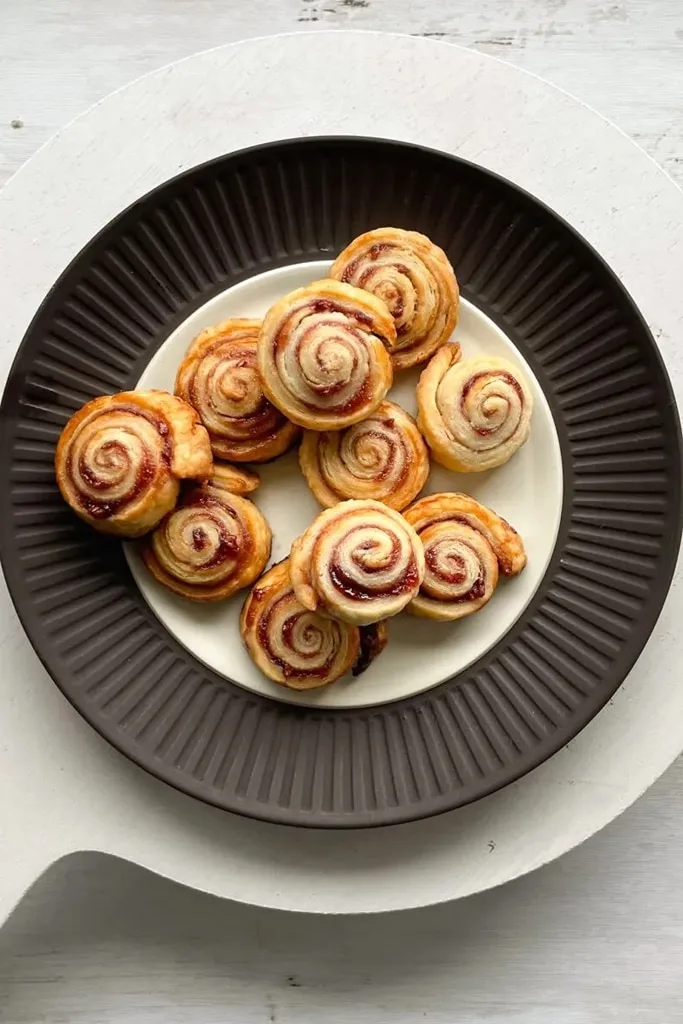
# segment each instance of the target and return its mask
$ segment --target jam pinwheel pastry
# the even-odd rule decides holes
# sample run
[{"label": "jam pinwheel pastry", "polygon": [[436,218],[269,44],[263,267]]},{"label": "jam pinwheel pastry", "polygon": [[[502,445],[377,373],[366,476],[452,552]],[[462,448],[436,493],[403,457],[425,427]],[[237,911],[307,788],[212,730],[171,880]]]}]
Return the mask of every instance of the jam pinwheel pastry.
[{"label": "jam pinwheel pastry", "polygon": [[396,339],[394,322],[385,304],[367,292],[332,280],[322,280],[292,292],[276,303],[266,315],[259,336],[257,350],[259,371],[264,392],[269,400],[291,421],[313,431],[340,429],[364,419],[376,409],[391,387],[393,375],[389,351]]},{"label": "jam pinwheel pastry", "polygon": [[301,431],[269,402],[264,394],[257,368],[257,340],[261,325],[259,320],[233,319],[202,331],[192,342],[177,372],[175,392],[195,409],[208,432],[215,458],[237,462],[266,462],[289,450]]},{"label": "jam pinwheel pastry", "polygon": [[213,460],[208,435],[193,408],[179,398],[161,390],[127,392],[95,398],[71,417],[60,435],[55,454],[55,469],[58,486],[64,499],[80,517],[100,532],[131,538],[140,536],[152,529],[176,504],[182,479],[202,479],[210,474]]},{"label": "jam pinwheel pastry", "polygon": [[415,531],[399,513],[374,500],[348,500],[321,512],[304,533],[293,544],[290,557],[290,569],[292,585],[298,599],[305,608],[357,625],[366,625],[386,619],[399,613],[418,594],[425,572],[423,547]]},{"label": "jam pinwheel pastry", "polygon": [[417,389],[418,424],[437,462],[449,469],[462,472],[480,472],[493,469],[506,463],[528,439],[533,400],[524,376],[514,364],[500,358],[484,357],[461,360],[456,346],[447,345],[437,352],[422,373]]},{"label": "jam pinwheel pastry", "polygon": [[457,620],[478,611],[490,600],[498,583],[499,575],[512,576],[519,574],[526,565],[526,555],[522,539],[509,524],[490,509],[468,496],[460,493],[439,493],[419,499],[405,511],[404,516],[416,531],[424,548],[426,568],[420,591],[408,607],[408,611],[418,616],[444,621]]},{"label": "jam pinwheel pastry", "polygon": [[356,676],[362,673],[387,644],[387,630],[384,623],[359,627],[323,616],[306,608],[299,602],[291,585],[289,563],[285,560],[272,567],[255,585],[245,601],[240,620],[240,633],[248,653],[261,672],[276,683],[299,691],[327,686],[351,672]]},{"label": "jam pinwheel pastry", "polygon": [[427,361],[438,348],[448,340],[457,324],[459,303],[459,289],[453,269],[445,253],[428,238],[416,232],[388,227],[370,231],[353,240],[336,260],[330,273],[333,278],[366,290],[385,302],[395,322],[397,335],[396,347],[391,351],[394,370],[403,370]]},{"label": "jam pinwheel pastry", "polygon": [[404,508],[419,494],[427,479],[430,469],[428,450],[413,418],[399,406],[385,400],[368,418],[341,431],[305,432],[299,451],[301,469],[310,488],[321,505],[330,507],[346,499],[375,499],[399,511]]},{"label": "jam pinwheel pastry", "polygon": [[259,482],[257,475],[216,463],[212,476],[186,492],[178,505],[143,542],[142,557],[148,569],[158,581],[172,591],[193,601],[208,602],[224,600],[240,589],[249,586],[262,574],[270,554],[272,534],[269,525],[258,508],[243,495],[255,489]]}]

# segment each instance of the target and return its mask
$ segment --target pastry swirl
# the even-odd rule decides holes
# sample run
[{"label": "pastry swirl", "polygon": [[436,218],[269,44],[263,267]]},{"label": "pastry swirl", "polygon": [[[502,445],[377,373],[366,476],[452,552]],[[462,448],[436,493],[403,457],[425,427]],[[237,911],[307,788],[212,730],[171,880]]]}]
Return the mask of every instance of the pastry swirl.
[{"label": "pastry swirl", "polygon": [[299,451],[301,469],[308,484],[320,504],[328,508],[345,499],[374,499],[400,511],[414,499],[426,482],[429,472],[429,457],[427,448],[413,418],[399,406],[385,400],[370,417],[341,431],[305,432]]},{"label": "pastry swirl", "polygon": [[255,472],[242,467],[232,466],[226,463],[215,462],[211,474],[202,482],[202,486],[223,490],[235,495],[246,495],[252,493],[260,486],[261,480],[259,475]]},{"label": "pastry swirl", "polygon": [[258,582],[245,601],[240,620],[240,632],[247,651],[259,669],[269,678],[279,684],[299,691],[326,686],[351,671],[358,676],[382,650],[387,643],[387,631],[384,622],[361,628],[326,617],[304,608],[297,599],[290,581],[289,562],[285,560],[271,568]]},{"label": "pastry swirl", "polygon": [[493,357],[473,358],[460,361],[459,347],[448,345],[436,353],[421,375],[417,388],[418,424],[437,462],[449,469],[462,472],[482,472],[503,465],[528,440],[533,404],[532,396],[522,373],[515,365],[503,359]]},{"label": "pastry swirl", "polygon": [[385,347],[394,345],[396,335],[394,323],[384,303],[366,292],[332,280],[322,280],[290,293],[274,305],[266,315],[258,340],[258,366],[264,392],[270,401],[295,423],[312,430],[340,429],[363,419],[374,411],[387,393],[392,383],[391,359]]},{"label": "pastry swirl", "polygon": [[195,408],[208,432],[215,458],[240,462],[264,462],[279,456],[289,449],[301,431],[267,400],[263,392],[257,368],[257,340],[261,324],[259,320],[233,319],[202,331],[192,342],[177,372],[174,392]]},{"label": "pastry swirl", "polygon": [[526,564],[526,554],[522,540],[513,528],[493,511],[467,495],[456,493],[439,493],[419,499],[404,512],[405,518],[415,529],[424,547],[426,571],[419,593],[407,608],[414,615],[444,621],[452,621],[476,612],[490,600],[498,584],[499,574],[510,576],[519,574]]},{"label": "pastry swirl", "polygon": [[459,289],[453,269],[445,253],[428,238],[416,232],[393,228],[380,228],[363,234],[350,243],[336,260],[330,273],[331,277],[366,290],[385,302],[395,322],[397,334],[396,346],[392,352],[393,370],[402,370],[425,362],[449,338],[457,324],[459,301]]},{"label": "pastry swirl", "polygon": [[323,511],[293,544],[290,557],[291,582],[298,599],[305,608],[358,625],[375,623],[397,614],[417,595],[424,576],[424,551],[417,534],[399,513],[374,500],[350,500]]},{"label": "pastry swirl", "polygon": [[177,594],[195,601],[208,602],[224,600],[236,591],[252,584],[262,572],[270,554],[272,537],[270,527],[257,507],[237,492],[247,493],[255,488],[254,474],[243,474],[234,468],[216,465],[211,477],[185,494],[176,508],[167,515],[143,544],[142,557],[148,569],[159,582]]},{"label": "pastry swirl", "polygon": [[55,454],[55,473],[62,496],[76,513],[98,531],[126,537],[137,537],[152,529],[176,503],[182,479],[199,479],[211,474],[212,458],[208,435],[193,409],[179,398],[162,391],[150,390],[103,396],[90,401],[71,417],[60,435]]}]

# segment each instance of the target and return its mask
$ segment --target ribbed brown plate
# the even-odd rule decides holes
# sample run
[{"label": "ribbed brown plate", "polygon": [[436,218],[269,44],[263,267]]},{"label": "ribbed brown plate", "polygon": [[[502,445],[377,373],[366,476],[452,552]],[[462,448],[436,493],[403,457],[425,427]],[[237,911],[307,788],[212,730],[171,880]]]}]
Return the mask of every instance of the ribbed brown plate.
[{"label": "ribbed brown plate", "polygon": [[[549,210],[511,184],[455,158],[395,143],[345,139],[310,139],[271,145],[218,159],[169,182],[125,211],[85,248],[49,293],[19,350],[3,399],[0,481],[0,553],[10,591],[31,643],[66,696],[109,741],[145,768],[188,793],[233,811],[287,824],[343,827],[379,825],[423,817],[475,800],[533,768],[572,738],[614,693],[641,651],[662,606],[675,564],[681,529],[681,439],[674,399],[653,339],[621,284],[589,246]],[[167,634],[133,584],[120,547],[83,527],[61,502],[51,466],[58,433],[72,412],[93,396],[132,387],[162,340],[200,304],[244,278],[289,263],[331,256],[361,231],[384,223],[423,231],[445,248],[456,268],[464,295],[500,325],[530,363],[552,407],[563,453],[565,500],[556,550],[537,595],[511,631],[465,673],[418,697],[385,706],[337,712],[302,709],[261,698],[209,672]]]}]

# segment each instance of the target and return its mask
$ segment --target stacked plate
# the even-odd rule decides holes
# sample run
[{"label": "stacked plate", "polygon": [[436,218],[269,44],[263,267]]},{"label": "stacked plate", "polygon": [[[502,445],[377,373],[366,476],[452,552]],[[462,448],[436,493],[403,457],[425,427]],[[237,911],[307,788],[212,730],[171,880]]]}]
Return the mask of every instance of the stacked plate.
[{"label": "stacked plate", "polygon": [[[636,659],[655,622],[668,588],[680,536],[680,435],[671,389],[651,334],[618,280],[591,248],[552,212],[508,182],[451,156],[378,139],[313,139],[271,144],[221,158],[169,181],[116,218],[85,248],[51,290],[21,346],[2,406],[4,461],[1,481],[4,570],[26,630],[58,684],[89,721],[120,749],[159,777],[219,806],[272,821],[321,827],[384,825],[449,810],[509,783],[567,743],[612,695]],[[423,232],[444,249],[457,272],[465,308],[454,337],[469,354],[513,355],[526,366],[536,398],[531,442],[503,470],[466,477],[443,470],[427,490],[467,491],[513,522],[527,544],[529,563],[521,582],[475,617],[448,627],[409,619],[365,678],[294,698],[253,671],[239,645],[234,604],[195,607],[160,588],[124,549],[82,526],[60,500],[53,469],[55,443],[68,417],[90,398],[136,388],[169,388],[188,342],[203,328],[235,316],[261,316],[282,293],[325,276],[332,258],[359,232],[384,223]],[[283,557],[316,510],[291,458],[265,471],[261,505],[274,527],[274,559]],[[409,406],[415,382],[401,377],[394,396]]]},{"label": "stacked plate", "polygon": [[[363,135],[296,138],[232,150],[164,181],[97,231],[49,291],[20,345],[3,397],[0,552],[8,587],[28,637],[60,689],[93,727],[142,768],[194,798],[263,821],[320,829],[386,826],[450,811],[506,787],[567,745],[614,695],[638,658],[657,620],[672,579],[681,533],[681,437],[673,390],[651,331],[614,271],[575,229],[521,186],[458,156],[404,142],[373,138]],[[383,224],[423,232],[447,253],[461,288],[461,317],[453,337],[468,355],[500,355],[523,368],[535,401],[530,440],[506,466],[489,473],[464,475],[433,469],[425,491],[466,491],[513,523],[527,545],[528,565],[523,575],[474,616],[449,625],[406,617],[391,626],[388,648],[362,677],[299,693],[270,683],[249,661],[235,627],[242,598],[209,607],[184,601],[152,580],[133,547],[100,536],[77,519],[61,499],[53,471],[56,441],[72,413],[96,396],[134,389],[172,389],[178,364],[198,331],[234,316],[261,317],[279,296],[326,275],[336,255],[359,233]],[[278,561],[319,510],[291,454],[260,468],[262,487],[254,498],[273,528],[272,561]],[[413,413],[416,370],[397,378],[391,398]],[[442,55],[442,46],[395,39],[387,47],[425,46]],[[289,40],[294,65],[300,43]]]}]

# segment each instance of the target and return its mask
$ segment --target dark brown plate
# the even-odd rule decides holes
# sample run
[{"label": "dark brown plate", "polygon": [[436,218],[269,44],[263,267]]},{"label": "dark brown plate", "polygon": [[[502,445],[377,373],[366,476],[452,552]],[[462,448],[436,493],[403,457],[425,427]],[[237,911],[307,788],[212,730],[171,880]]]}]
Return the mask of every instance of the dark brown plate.
[{"label": "dark brown plate", "polygon": [[[272,821],[318,827],[359,827],[408,821],[457,807],[510,783],[561,748],[596,714],[623,681],[653,628],[670,584],[681,532],[681,436],[673,395],[655,343],[631,299],[598,255],[550,210],[506,181],[452,157],[396,143],[348,139],[310,139],[275,144],[224,157],[171,180],[120,215],[85,248],[51,290],[19,349],[2,402],[3,463],[0,469],[0,553],[9,589],[31,643],[68,699],[103,736],[148,771],[194,796],[227,809]],[[193,310],[242,279],[291,263],[329,257],[361,231],[385,223],[422,230],[445,248],[456,268],[464,295],[499,325],[531,365],[552,409],[562,449],[565,499],[557,543],[544,579],[524,614],[498,644],[463,673],[416,697],[377,707],[339,711],[298,708],[259,697],[207,670],[169,635],[139,594],[119,546],[84,528],[61,502],[51,466],[58,433],[72,412],[95,395],[132,388],[157,347]]]}]

